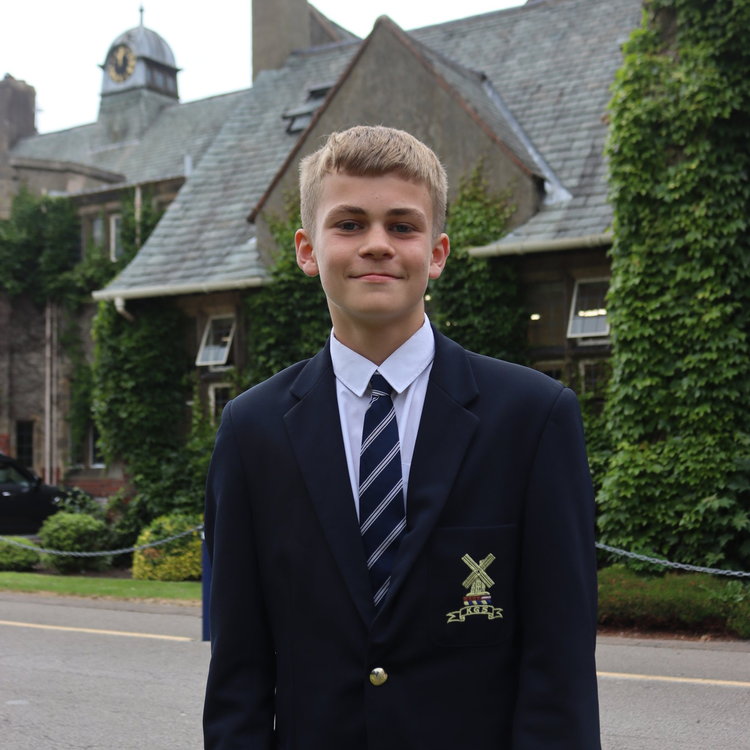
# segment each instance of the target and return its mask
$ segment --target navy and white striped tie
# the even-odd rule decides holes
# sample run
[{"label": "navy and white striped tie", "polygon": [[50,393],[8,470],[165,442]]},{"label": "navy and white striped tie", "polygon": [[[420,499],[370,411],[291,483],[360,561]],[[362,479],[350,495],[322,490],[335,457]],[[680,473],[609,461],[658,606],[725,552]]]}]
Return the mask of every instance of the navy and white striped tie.
[{"label": "navy and white striped tie", "polygon": [[373,587],[375,606],[379,606],[386,596],[390,582],[390,575],[398,546],[406,525],[403,491],[403,482],[398,430],[395,412],[391,397],[391,387],[382,375],[376,372],[370,382],[372,393],[370,404],[365,414],[360,459],[360,526],[367,558],[367,564]]}]

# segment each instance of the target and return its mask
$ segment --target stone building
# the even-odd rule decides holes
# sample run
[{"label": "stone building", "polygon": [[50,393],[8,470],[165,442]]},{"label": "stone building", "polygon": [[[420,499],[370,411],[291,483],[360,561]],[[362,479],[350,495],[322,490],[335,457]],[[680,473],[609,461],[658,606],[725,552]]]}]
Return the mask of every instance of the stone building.
[{"label": "stone building", "polygon": [[[230,393],[228,366],[244,367],[242,300],[267,279],[274,252],[267,220],[284,212],[285,196],[295,188],[298,159],[319,146],[322,135],[360,122],[406,128],[431,146],[446,165],[453,186],[481,160],[494,189],[510,190],[515,207],[510,234],[472,253],[518,259],[528,313],[529,354],[535,366],[557,377],[576,378],[583,388],[596,389],[610,351],[605,303],[612,213],[607,201],[606,168],[603,156],[609,87],[621,62],[620,45],[640,20],[641,0],[530,0],[524,5],[405,32],[384,16],[363,41],[335,24],[303,0],[253,0],[253,86],[247,90],[190,103],[179,102],[176,63],[164,39],[141,24],[110,44],[104,64],[98,122],[61,132],[35,136],[33,124],[33,88],[7,77],[0,89],[0,216],[18,185],[73,196],[82,219],[82,246],[93,240],[116,258],[123,195],[154,201],[167,210],[126,270],[93,297],[113,303],[125,316],[134,300],[169,296],[195,321],[191,351],[201,371],[205,400],[217,411]],[[0,448],[18,452],[24,429],[33,424],[33,446],[55,445],[52,456],[34,451],[33,465],[50,477],[66,472],[71,464],[64,424],[65,380],[63,363],[54,370],[55,398],[18,397],[18,377],[9,371],[24,367],[8,333],[21,317],[34,315],[0,297]],[[44,365],[45,313],[39,312],[33,347],[43,373],[65,357],[47,340],[48,362]],[[94,453],[84,462],[89,479],[113,477],[113,469],[97,468]],[[44,416],[57,408],[54,421]]]}]

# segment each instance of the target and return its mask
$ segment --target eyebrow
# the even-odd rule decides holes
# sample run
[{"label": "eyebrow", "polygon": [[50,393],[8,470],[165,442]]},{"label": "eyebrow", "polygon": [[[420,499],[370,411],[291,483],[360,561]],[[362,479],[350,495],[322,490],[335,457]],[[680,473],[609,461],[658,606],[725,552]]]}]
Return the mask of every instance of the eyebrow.
[{"label": "eyebrow", "polygon": [[[365,215],[367,212],[362,207],[345,204],[340,204],[331,209],[328,213],[329,216],[341,213],[359,215]],[[386,216],[390,217],[411,216],[416,215],[425,218],[424,214],[420,209],[416,208],[402,207],[404,208],[394,208],[390,209],[386,212]]]}]

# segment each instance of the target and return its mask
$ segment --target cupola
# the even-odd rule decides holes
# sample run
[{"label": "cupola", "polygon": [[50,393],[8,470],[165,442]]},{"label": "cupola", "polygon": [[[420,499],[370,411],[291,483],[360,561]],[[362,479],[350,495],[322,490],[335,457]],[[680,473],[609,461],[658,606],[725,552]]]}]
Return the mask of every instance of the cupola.
[{"label": "cupola", "polygon": [[141,9],[141,21],[140,25],[125,32],[116,38],[109,47],[105,61],[101,66],[103,71],[102,96],[140,88],[178,99],[177,78],[178,69],[175,64],[175,58],[168,44],[159,34],[143,25],[143,13]]}]

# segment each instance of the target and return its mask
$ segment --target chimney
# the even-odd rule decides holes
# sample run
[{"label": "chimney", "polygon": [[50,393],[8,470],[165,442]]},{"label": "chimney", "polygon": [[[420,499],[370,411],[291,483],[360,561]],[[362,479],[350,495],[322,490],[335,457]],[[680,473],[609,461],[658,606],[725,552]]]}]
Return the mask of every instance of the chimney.
[{"label": "chimney", "polygon": [[35,119],[35,89],[24,82],[15,79],[10,74],[6,74],[4,79],[0,81],[0,151],[9,151],[20,138],[36,134]]},{"label": "chimney", "polygon": [[252,74],[254,80],[261,71],[280,68],[292,51],[309,47],[311,43],[310,20],[310,10],[306,0],[252,0]]}]

